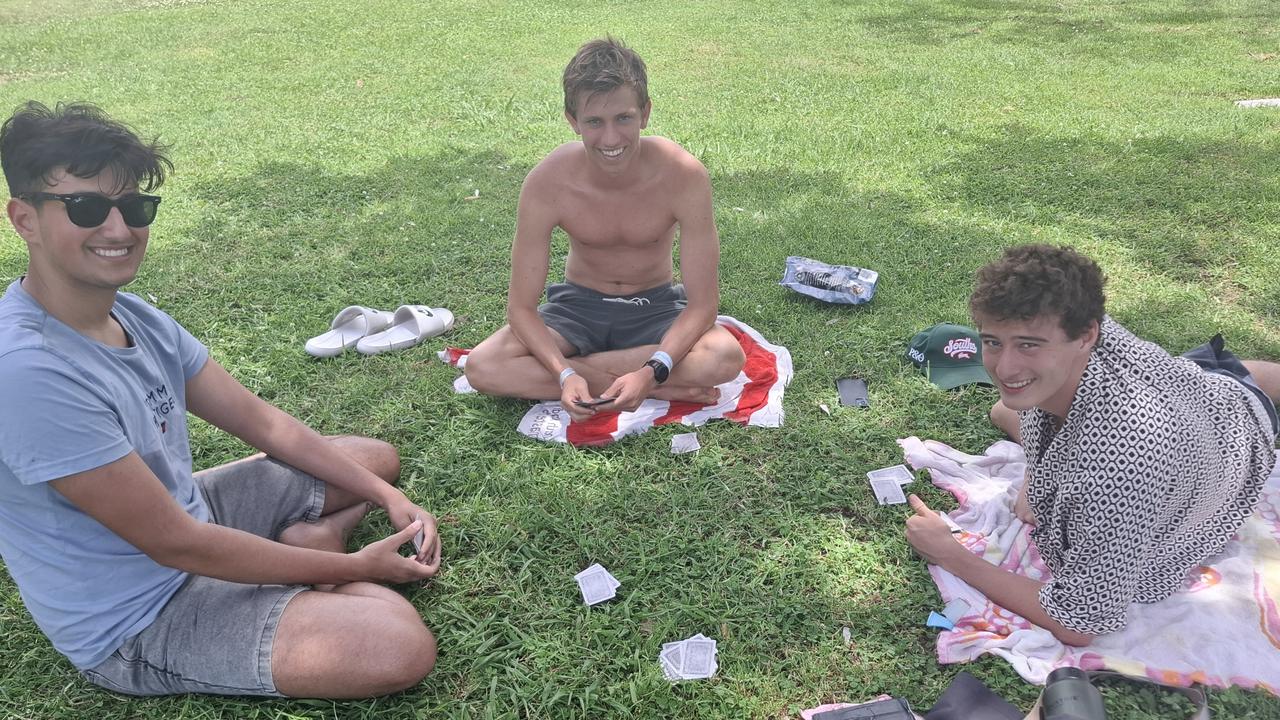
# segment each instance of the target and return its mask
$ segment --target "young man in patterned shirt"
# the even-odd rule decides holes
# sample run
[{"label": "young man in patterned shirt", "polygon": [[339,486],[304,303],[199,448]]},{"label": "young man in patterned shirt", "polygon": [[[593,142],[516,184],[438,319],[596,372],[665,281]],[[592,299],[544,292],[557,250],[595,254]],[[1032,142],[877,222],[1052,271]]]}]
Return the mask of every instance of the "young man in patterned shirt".
[{"label": "young man in patterned shirt", "polygon": [[970,553],[952,538],[946,525],[915,496],[910,500],[917,514],[907,521],[907,538],[922,556],[968,582],[997,604],[1052,632],[1063,643],[1086,646],[1093,637],[1123,629],[1131,602],[1156,603],[1180,589],[1189,570],[1221,551],[1249,515],[1275,462],[1276,403],[1280,395],[1280,364],[1258,361],[1241,362],[1223,348],[1220,336],[1178,358],[1135,336],[1104,313],[1103,274],[1093,261],[1068,248],[1033,245],[1013,248],[980,271],[969,308],[982,337],[984,364],[1002,397],[991,411],[992,421],[1025,447],[1028,472],[1017,505],[1018,516],[1034,525],[1032,536],[1053,577],[1047,584],[1000,570]]}]

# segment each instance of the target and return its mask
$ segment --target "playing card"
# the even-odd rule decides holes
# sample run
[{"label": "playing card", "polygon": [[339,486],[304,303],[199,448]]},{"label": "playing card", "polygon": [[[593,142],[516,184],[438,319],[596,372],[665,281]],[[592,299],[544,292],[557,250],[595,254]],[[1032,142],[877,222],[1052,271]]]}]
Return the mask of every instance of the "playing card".
[{"label": "playing card", "polygon": [[683,642],[673,642],[664,644],[660,656],[660,660],[669,679],[677,679],[681,676],[683,664]]},{"label": "playing card", "polygon": [[697,451],[701,447],[695,432],[673,435],[671,442],[671,454],[680,454]]},{"label": "playing card", "polygon": [[915,480],[915,476],[907,469],[905,465],[900,464],[894,466],[873,470],[867,473],[868,478],[874,483],[878,479],[892,480],[900,484],[909,484]]},{"label": "playing card", "polygon": [[961,598],[955,598],[945,606],[942,615],[954,625],[961,618],[969,611],[970,607],[969,603],[965,600]]},{"label": "playing card", "polygon": [[873,492],[880,505],[891,504],[903,504],[907,501],[900,484],[893,479],[882,478],[871,480]]},{"label": "playing card", "polygon": [[941,519],[946,523],[953,534],[956,533],[962,532],[962,528],[944,512],[937,511]]},{"label": "playing card", "polygon": [[590,606],[612,598],[616,596],[617,581],[604,569],[596,565],[575,577],[578,583],[585,603]]},{"label": "playing card", "polygon": [[701,640],[689,639],[684,642],[684,652],[682,674],[687,678],[709,678],[713,671],[715,648],[715,642],[710,640]]}]

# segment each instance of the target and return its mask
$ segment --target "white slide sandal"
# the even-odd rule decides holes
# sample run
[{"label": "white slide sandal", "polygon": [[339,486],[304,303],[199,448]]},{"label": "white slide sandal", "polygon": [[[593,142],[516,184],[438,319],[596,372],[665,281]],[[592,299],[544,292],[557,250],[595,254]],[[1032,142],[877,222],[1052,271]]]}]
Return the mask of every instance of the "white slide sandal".
[{"label": "white slide sandal", "polygon": [[383,330],[393,322],[391,313],[361,306],[349,306],[340,311],[332,321],[330,330],[307,341],[305,347],[306,353],[318,357],[334,357],[356,344],[360,339]]},{"label": "white slide sandal", "polygon": [[451,329],[454,323],[454,314],[445,308],[432,308],[421,305],[403,305],[396,309],[391,326],[384,331],[361,338],[356,344],[357,351],[366,355],[370,355],[412,347],[426,339],[439,335]]}]

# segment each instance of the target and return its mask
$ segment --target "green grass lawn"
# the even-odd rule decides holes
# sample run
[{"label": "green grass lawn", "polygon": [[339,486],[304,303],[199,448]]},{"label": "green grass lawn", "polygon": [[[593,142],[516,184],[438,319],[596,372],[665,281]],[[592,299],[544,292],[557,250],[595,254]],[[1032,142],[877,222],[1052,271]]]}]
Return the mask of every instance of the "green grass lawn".
[{"label": "green grass lawn", "polygon": [[[1233,99],[1280,96],[1280,8],[1275,0],[1202,2],[1134,1],[603,2],[155,0],[0,0],[0,111],[26,100],[90,99],[143,132],[171,140],[176,164],[141,276],[131,287],[183,322],[246,386],[325,432],[373,434],[401,447],[406,492],[441,516],[447,562],[437,581],[405,590],[441,641],[438,670],[413,692],[357,703],[191,698],[125,700],[87,685],[35,629],[7,575],[0,582],[0,715],[27,718],[788,718],[817,703],[895,693],[926,709],[961,668],[1025,708],[1038,694],[999,659],[940,668],[923,618],[941,603],[923,564],[903,540],[904,507],[877,507],[862,473],[901,460],[894,439],[915,434],[976,452],[998,437],[985,418],[992,390],[937,391],[899,362],[913,331],[940,321],[964,322],[972,272],[1008,245],[1037,241],[1072,244],[1099,260],[1109,276],[1110,312],[1134,331],[1180,353],[1220,330],[1242,356],[1280,357],[1280,110],[1237,110]],[[654,109],[649,130],[684,143],[711,171],[722,243],[722,308],[792,350],[796,368],[782,429],[705,426],[697,455],[670,456],[668,427],[595,451],[538,444],[513,430],[527,404],[451,393],[455,372],[434,359],[441,340],[399,354],[314,361],[301,348],[345,304],[447,306],[460,317],[448,343],[473,346],[502,323],[517,195],[523,176],[551,148],[574,137],[561,115],[560,71],[581,42],[608,31],[624,38],[648,60]],[[880,270],[874,303],[854,309],[809,303],[776,285],[790,253]],[[720,641],[718,678],[671,686],[656,661],[660,644],[701,632]],[[1142,690],[1108,690],[1112,718],[1174,718],[1186,708]],[[1236,690],[1212,694],[1216,717],[1277,718],[1280,699]],[[596,561],[623,581],[618,599],[585,609],[571,576]],[[200,467],[244,455],[248,449],[198,423],[193,444]],[[853,373],[869,378],[871,410],[837,409],[833,378]],[[26,249],[6,224],[0,235],[0,279],[22,273]],[[917,489],[940,508],[955,506],[941,490]],[[378,538],[389,526],[377,517],[357,539]]]}]

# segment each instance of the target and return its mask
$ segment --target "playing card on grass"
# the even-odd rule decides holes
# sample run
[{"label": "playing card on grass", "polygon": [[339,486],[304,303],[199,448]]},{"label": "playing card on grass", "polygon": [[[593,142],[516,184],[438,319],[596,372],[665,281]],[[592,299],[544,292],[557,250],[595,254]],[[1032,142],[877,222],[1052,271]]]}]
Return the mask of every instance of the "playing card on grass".
[{"label": "playing card on grass", "polygon": [[586,605],[594,605],[616,596],[616,590],[621,584],[608,571],[598,564],[594,564],[575,576]]},{"label": "playing card on grass", "polygon": [[902,487],[897,481],[887,478],[871,479],[873,492],[879,504],[883,505],[888,504],[899,504],[906,503],[906,498],[903,492]]},{"label": "playing card on grass", "polygon": [[901,485],[910,483],[915,480],[915,476],[907,469],[905,465],[900,464],[894,466],[873,470],[866,473],[868,477],[873,483],[880,479],[891,480]]},{"label": "playing card on grass", "polygon": [[660,656],[660,662],[665,676],[671,681],[708,678],[714,675],[717,669],[716,654],[716,642],[699,634],[678,642],[664,644]]},{"label": "playing card on grass", "polygon": [[696,432],[673,435],[671,442],[671,454],[680,454],[697,451],[701,447]]}]

